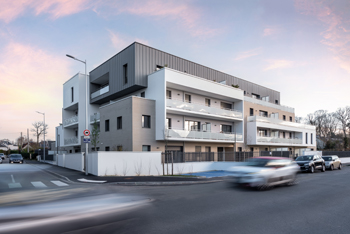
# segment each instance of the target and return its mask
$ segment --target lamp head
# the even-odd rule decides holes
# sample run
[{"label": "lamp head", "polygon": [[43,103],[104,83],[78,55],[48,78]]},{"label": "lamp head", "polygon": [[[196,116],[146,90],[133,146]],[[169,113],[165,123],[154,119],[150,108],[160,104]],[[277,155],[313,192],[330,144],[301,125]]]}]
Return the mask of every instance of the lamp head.
[{"label": "lamp head", "polygon": [[65,55],[70,58],[75,59],[75,57],[67,54]]}]

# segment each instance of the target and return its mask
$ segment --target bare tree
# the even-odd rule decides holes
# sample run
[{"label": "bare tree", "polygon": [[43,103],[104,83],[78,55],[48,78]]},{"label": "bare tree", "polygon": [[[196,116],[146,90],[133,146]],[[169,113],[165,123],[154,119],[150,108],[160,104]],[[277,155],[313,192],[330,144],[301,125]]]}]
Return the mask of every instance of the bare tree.
[{"label": "bare tree", "polygon": [[141,158],[140,162],[136,162],[134,165],[135,170],[135,174],[138,176],[140,176],[142,172],[142,167],[143,167],[142,163],[142,159]]},{"label": "bare tree", "polygon": [[33,129],[32,127],[31,132],[33,132],[33,137],[34,135],[37,139],[37,145],[39,145],[39,139],[41,134],[44,134],[44,130],[46,135],[47,133],[48,126],[46,123],[44,127],[44,122],[42,121],[38,121],[40,122],[36,122],[32,123]]},{"label": "bare tree", "polygon": [[348,146],[348,139],[346,134],[347,130],[350,126],[350,107],[348,106],[344,108],[338,108],[335,113],[335,118],[337,118],[341,131],[342,129],[343,135],[343,149],[346,150]]}]

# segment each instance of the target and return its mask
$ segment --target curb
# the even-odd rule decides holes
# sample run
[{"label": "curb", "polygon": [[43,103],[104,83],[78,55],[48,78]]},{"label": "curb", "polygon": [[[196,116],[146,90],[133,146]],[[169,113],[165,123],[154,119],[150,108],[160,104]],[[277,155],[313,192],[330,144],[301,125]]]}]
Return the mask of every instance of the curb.
[{"label": "curb", "polygon": [[114,184],[128,186],[163,186],[182,185],[188,185],[203,184],[214,183],[218,182],[222,182],[224,180],[213,180],[209,181],[192,181],[174,182],[111,182],[106,184]]}]

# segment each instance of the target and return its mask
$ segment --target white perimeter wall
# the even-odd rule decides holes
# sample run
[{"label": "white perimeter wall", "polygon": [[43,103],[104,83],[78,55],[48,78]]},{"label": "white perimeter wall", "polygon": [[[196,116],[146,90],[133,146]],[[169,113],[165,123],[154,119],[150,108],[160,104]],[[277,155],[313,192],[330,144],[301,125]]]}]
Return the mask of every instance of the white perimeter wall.
[{"label": "white perimeter wall", "polygon": [[64,155],[66,154],[61,155],[57,155],[57,165],[63,167],[79,171],[83,171],[83,154],[81,153],[78,153],[74,154],[70,154]]}]

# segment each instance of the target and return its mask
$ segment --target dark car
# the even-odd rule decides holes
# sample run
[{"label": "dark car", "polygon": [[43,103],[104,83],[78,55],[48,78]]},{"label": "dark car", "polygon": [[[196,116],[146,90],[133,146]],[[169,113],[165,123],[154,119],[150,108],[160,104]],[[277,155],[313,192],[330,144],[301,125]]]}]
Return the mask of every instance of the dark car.
[{"label": "dark car", "polygon": [[315,170],[320,170],[323,172],[326,170],[324,158],[323,160],[322,157],[318,155],[307,155],[305,156],[300,156],[295,160],[299,166],[301,171],[307,171],[313,173],[314,173]]},{"label": "dark car", "polygon": [[9,157],[9,163],[23,163],[23,158],[21,154],[11,154]]},{"label": "dark car", "polygon": [[327,169],[334,170],[334,168],[336,168],[340,170],[342,169],[342,165],[341,161],[337,155],[331,155],[327,156],[322,156],[322,157],[325,161],[325,165]]},{"label": "dark car", "polygon": [[2,158],[4,161],[5,157],[5,154],[4,153],[0,153],[1,160]]}]

